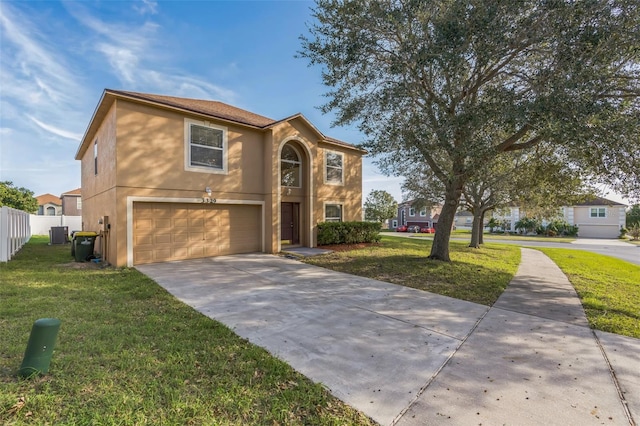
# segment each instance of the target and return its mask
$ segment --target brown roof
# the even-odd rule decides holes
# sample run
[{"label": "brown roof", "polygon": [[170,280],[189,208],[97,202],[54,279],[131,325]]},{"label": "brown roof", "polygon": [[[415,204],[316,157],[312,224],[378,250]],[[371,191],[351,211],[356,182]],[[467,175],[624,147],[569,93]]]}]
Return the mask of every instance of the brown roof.
[{"label": "brown roof", "polygon": [[235,122],[256,127],[264,128],[276,122],[277,121],[224,103],[216,101],[174,97],[161,95],[133,92],[113,90],[107,90],[113,93],[131,97],[142,100],[154,102],[173,107]]},{"label": "brown roof", "polygon": [[621,203],[614,201],[601,197],[596,197],[575,205],[580,206],[612,206],[616,205],[621,206],[625,206],[626,204]]},{"label": "brown roof", "polygon": [[62,203],[60,198],[56,196],[49,193],[46,193],[35,197],[38,203],[38,205],[53,204],[60,206],[61,206]]},{"label": "brown roof", "polygon": [[62,194],[61,193],[61,198],[64,196],[80,196],[81,194],[81,188],[78,188],[71,191],[66,192]]},{"label": "brown roof", "polygon": [[295,114],[291,116],[280,120],[276,120],[263,116],[217,101],[186,98],[109,89],[105,89],[102,97],[94,113],[76,154],[76,160],[80,158],[89,145],[88,141],[97,130],[100,122],[116,98],[125,98],[190,112],[265,130],[280,123],[298,118],[302,119],[317,132],[322,142],[341,146],[357,150],[366,155],[366,151],[352,144],[328,137],[324,135],[300,113]]}]

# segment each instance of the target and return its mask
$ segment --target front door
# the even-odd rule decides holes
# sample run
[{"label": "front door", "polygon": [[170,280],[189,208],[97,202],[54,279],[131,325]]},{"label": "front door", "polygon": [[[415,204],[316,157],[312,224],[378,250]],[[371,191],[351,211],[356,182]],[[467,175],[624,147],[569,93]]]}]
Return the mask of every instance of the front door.
[{"label": "front door", "polygon": [[282,202],[281,205],[281,239],[284,244],[299,244],[299,203]]}]

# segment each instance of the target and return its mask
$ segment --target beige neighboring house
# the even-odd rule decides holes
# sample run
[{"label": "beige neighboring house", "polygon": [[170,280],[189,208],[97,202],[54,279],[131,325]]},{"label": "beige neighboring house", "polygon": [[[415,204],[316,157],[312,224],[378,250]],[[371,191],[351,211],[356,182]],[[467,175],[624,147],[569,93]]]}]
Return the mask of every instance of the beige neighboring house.
[{"label": "beige neighboring house", "polygon": [[569,224],[578,226],[578,236],[584,238],[618,238],[621,228],[624,228],[626,220],[625,204],[599,197],[592,199],[574,206],[563,207],[564,218]]},{"label": "beige neighboring house", "polygon": [[60,198],[56,196],[49,193],[47,193],[35,197],[38,203],[38,208],[37,215],[53,216],[57,216],[62,215],[62,202]]},{"label": "beige neighboring house", "polygon": [[362,150],[350,144],[325,136],[301,114],[275,120],[219,102],[106,89],[101,97],[76,154],[81,166],[83,230],[103,232],[96,245],[108,263],[121,266],[249,252],[275,253],[290,245],[315,247],[317,239],[317,224],[326,221],[359,221],[362,217]]},{"label": "beige neighboring house", "polygon": [[81,189],[77,187],[77,189],[63,193],[60,197],[62,206],[62,214],[68,216],[82,216],[82,204]]}]

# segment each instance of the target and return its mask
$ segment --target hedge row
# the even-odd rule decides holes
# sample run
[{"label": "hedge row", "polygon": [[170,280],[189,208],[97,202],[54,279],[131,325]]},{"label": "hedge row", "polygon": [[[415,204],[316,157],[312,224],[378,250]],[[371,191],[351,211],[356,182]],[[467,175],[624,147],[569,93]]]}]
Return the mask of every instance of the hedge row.
[{"label": "hedge row", "polygon": [[318,236],[317,241],[318,245],[350,244],[363,243],[379,242],[380,238],[379,233],[381,229],[381,223],[375,222],[324,222],[318,224]]}]

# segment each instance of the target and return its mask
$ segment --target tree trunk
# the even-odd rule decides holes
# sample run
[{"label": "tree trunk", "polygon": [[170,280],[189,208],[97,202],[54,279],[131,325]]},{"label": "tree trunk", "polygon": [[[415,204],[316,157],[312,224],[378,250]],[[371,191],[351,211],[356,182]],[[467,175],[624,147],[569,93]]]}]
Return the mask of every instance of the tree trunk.
[{"label": "tree trunk", "polygon": [[473,210],[473,221],[471,235],[471,241],[468,247],[475,248],[479,248],[481,243],[482,233],[482,219],[484,215],[484,211],[478,207]]},{"label": "tree trunk", "polygon": [[463,185],[461,181],[456,184],[449,184],[445,196],[445,201],[439,217],[430,255],[429,256],[430,259],[440,260],[450,262],[449,249],[449,244],[452,228],[455,218],[455,214],[457,210],[461,196]]},{"label": "tree trunk", "polygon": [[484,244],[484,238],[483,240],[484,234],[484,219],[486,211],[487,210],[483,210],[481,214],[479,232],[479,244]]}]

